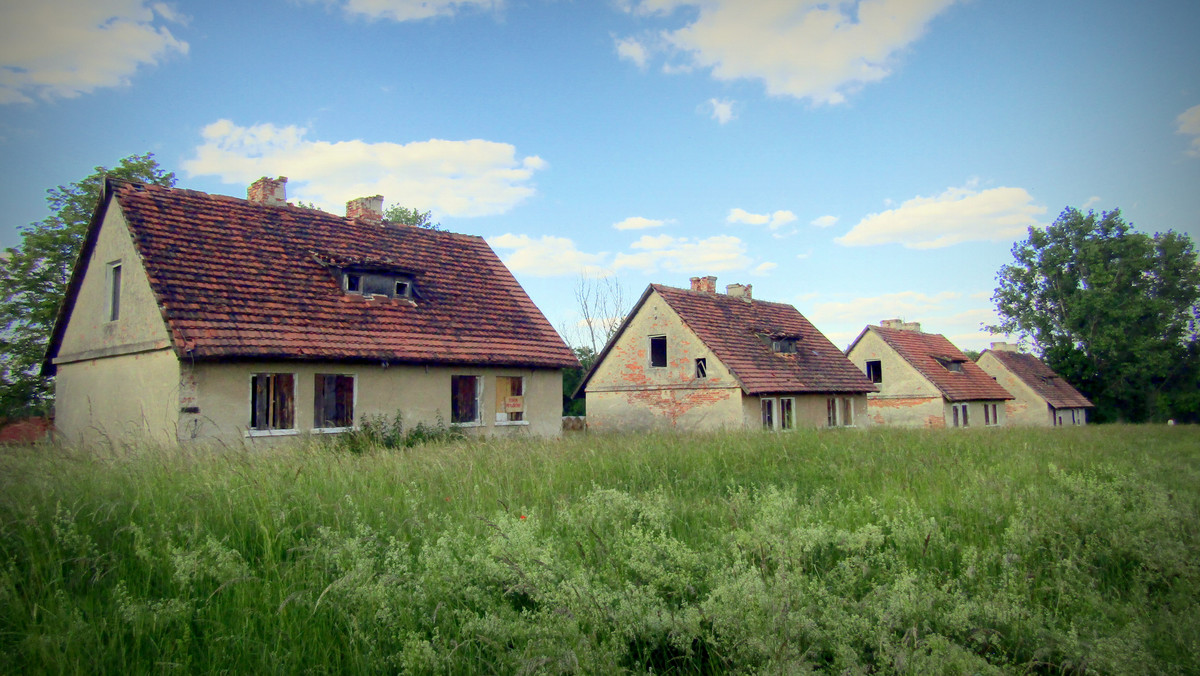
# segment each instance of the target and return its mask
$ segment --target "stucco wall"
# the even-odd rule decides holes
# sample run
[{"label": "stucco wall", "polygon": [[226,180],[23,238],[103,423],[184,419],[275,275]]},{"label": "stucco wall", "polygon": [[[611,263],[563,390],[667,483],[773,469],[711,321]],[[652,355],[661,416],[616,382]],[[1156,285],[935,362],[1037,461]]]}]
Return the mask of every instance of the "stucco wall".
[{"label": "stucco wall", "polygon": [[[961,409],[964,405],[967,409],[967,425],[963,425],[961,411],[958,425],[970,427],[1001,426],[1008,424],[1006,410],[1005,401],[987,401],[978,400],[974,401],[945,402],[943,408],[945,427],[952,427],[954,418],[952,408],[957,406]],[[991,406],[995,405],[995,413],[998,420],[990,420],[990,411],[985,411],[985,406]]]},{"label": "stucco wall", "polygon": [[848,354],[848,359],[865,374],[867,361],[877,360],[881,362],[882,380],[878,384],[879,392],[867,394],[869,416],[873,424],[920,427],[941,427],[946,425],[944,400],[939,390],[872,331],[868,330]]},{"label": "stucco wall", "polygon": [[122,444],[149,441],[157,443],[168,442],[175,438],[178,421],[180,382],[179,362],[173,350],[164,349],[75,362],[59,365],[55,381],[56,397],[55,426],[68,442],[90,444],[109,442]]},{"label": "stucco wall", "polygon": [[[407,429],[419,423],[436,424],[439,419],[448,426],[451,421],[451,375],[472,375],[482,377],[481,424],[462,427],[470,434],[482,434],[555,436],[561,433],[562,393],[562,374],[560,370],[536,369],[457,367],[432,367],[400,365],[321,363],[247,362],[243,363],[198,363],[185,374],[185,381],[190,381],[197,412],[187,415],[181,423],[181,436],[235,440],[250,439],[257,443],[273,437],[246,435],[250,420],[251,378],[254,373],[291,373],[295,375],[295,433],[313,432],[315,374],[355,375],[355,421],[360,421],[365,416],[392,416],[399,410]],[[518,423],[496,422],[496,376],[524,376],[525,420]]]},{"label": "stucco wall", "polygon": [[[149,284],[145,270],[136,252],[124,218],[115,199],[104,216],[95,245],[87,263],[87,271],[79,288],[74,307],[60,345],[58,363],[145,350],[161,349],[169,345],[169,335]],[[120,306],[119,319],[109,322],[110,310],[108,270],[113,262],[121,263]]]},{"label": "stucco wall", "polygon": [[838,399],[838,406],[842,406],[842,400],[849,399],[851,403],[853,420],[851,424],[839,426],[868,427],[872,422],[869,416],[867,398],[865,394],[794,394],[790,395],[745,396],[743,413],[746,426],[752,429],[762,428],[761,402],[764,397],[774,399],[793,398],[796,421],[796,428],[809,427],[828,427],[828,399],[833,398]]},{"label": "stucco wall", "polygon": [[[596,431],[638,430],[660,428],[705,430],[744,426],[741,387],[725,367],[657,294],[652,292],[593,374],[586,389],[588,429]],[[650,363],[650,338],[654,336],[665,336],[667,347],[667,366],[653,368]],[[707,378],[697,378],[695,361],[698,357],[706,360]]]}]

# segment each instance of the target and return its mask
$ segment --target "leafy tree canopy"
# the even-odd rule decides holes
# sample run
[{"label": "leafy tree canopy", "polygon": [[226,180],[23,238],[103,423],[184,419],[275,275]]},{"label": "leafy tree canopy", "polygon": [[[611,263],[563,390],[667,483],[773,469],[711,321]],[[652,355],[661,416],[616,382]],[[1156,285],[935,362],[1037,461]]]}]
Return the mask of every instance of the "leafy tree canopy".
[{"label": "leafy tree canopy", "polygon": [[385,211],[384,217],[386,221],[406,224],[438,231],[442,230],[440,223],[433,222],[430,211],[421,212],[414,208],[410,208],[399,205],[394,205]]},{"label": "leafy tree canopy", "polygon": [[1001,321],[987,329],[1014,334],[1030,342],[1048,365],[1087,395],[1096,406],[1095,419],[1138,421],[1173,417],[1194,418],[1199,412],[1194,395],[1197,370],[1200,275],[1194,244],[1188,236],[1170,231],[1151,236],[1133,231],[1116,210],[1099,215],[1068,208],[1046,229],[1031,228],[1027,239],[1013,246],[1014,263],[1002,267],[997,276],[998,285],[993,297]]},{"label": "leafy tree canopy", "polygon": [[114,168],[95,167],[93,173],[78,182],[49,189],[47,199],[51,216],[21,229],[22,244],[6,249],[0,266],[0,418],[48,412],[53,400],[50,380],[39,375],[40,367],[56,317],[94,209],[100,196],[105,176],[172,187],[176,180],[173,172],[163,172],[151,153],[126,157]]}]

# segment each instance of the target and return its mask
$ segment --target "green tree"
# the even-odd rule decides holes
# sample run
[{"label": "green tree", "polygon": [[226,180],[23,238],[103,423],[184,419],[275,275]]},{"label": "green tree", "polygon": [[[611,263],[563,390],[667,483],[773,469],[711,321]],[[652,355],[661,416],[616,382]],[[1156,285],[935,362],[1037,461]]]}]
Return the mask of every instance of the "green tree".
[{"label": "green tree", "polygon": [[586,414],[585,399],[581,397],[577,399],[571,398],[575,390],[595,361],[597,355],[589,346],[579,346],[572,349],[581,364],[580,368],[563,370],[563,416],[582,416]]},{"label": "green tree", "polygon": [[1044,361],[1094,402],[1096,420],[1144,421],[1188,414],[1194,398],[1181,391],[1197,373],[1200,275],[1194,244],[1188,236],[1170,231],[1151,236],[1133,231],[1117,210],[1097,215],[1068,208],[1046,229],[1030,228],[1028,238],[1013,247],[1014,262],[998,271],[998,286],[993,297],[1001,321],[989,330],[1017,334],[1031,342]]},{"label": "green tree", "polygon": [[440,223],[433,222],[430,211],[421,212],[414,208],[410,208],[399,205],[394,205],[385,211],[384,219],[388,221],[425,228],[438,231],[442,230]]},{"label": "green tree", "polygon": [[113,178],[174,186],[175,175],[160,168],[152,153],[125,157],[113,170],[97,166],[93,173],[80,181],[48,190],[47,201],[52,215],[21,229],[22,244],[7,249],[0,264],[0,395],[0,418],[49,412],[53,397],[50,379],[40,376],[40,367],[58,311],[106,176]]}]

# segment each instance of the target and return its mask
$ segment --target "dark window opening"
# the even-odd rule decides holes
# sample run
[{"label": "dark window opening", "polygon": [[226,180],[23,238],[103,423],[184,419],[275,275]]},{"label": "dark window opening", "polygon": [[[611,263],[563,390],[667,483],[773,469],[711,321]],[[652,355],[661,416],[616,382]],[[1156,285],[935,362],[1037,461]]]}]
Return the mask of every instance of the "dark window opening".
[{"label": "dark window opening", "polygon": [[961,373],[963,372],[963,361],[958,359],[935,357],[936,360],[945,368],[950,372]]},{"label": "dark window opening", "polygon": [[289,430],[294,428],[294,376],[289,373],[261,373],[251,375],[251,413],[250,428],[256,430]]},{"label": "dark window opening", "polygon": [[122,279],[122,267],[120,263],[115,263],[110,266],[110,302],[109,321],[118,321],[120,312],[121,285]]},{"label": "dark window opening", "polygon": [[396,281],[394,288],[394,293],[393,297],[406,297],[408,294],[408,288],[409,286],[407,282]]},{"label": "dark window opening", "polygon": [[761,402],[762,424],[764,429],[773,430],[774,428],[774,399],[763,399]]},{"label": "dark window opening", "polygon": [[393,298],[406,298],[412,296],[412,284],[410,279],[395,274],[385,273],[373,273],[345,272],[343,276],[344,280],[344,287],[347,293],[359,294],[366,296],[385,296]]},{"label": "dark window opening", "polygon": [[706,358],[698,358],[695,360],[696,374],[696,379],[702,379],[707,378],[707,371]]},{"label": "dark window opening", "polygon": [[796,353],[796,340],[794,339],[783,338],[783,339],[772,340],[772,351],[779,353]]},{"label": "dark window opening", "polygon": [[346,291],[353,293],[361,293],[361,275],[357,274],[349,273],[345,276],[346,282]]},{"label": "dark window opening", "polygon": [[344,428],[353,426],[354,412],[354,377],[350,375],[324,374],[316,374],[314,389],[314,428]]},{"label": "dark window opening", "polygon": [[650,337],[650,367],[667,367],[667,344],[665,336]]},{"label": "dark window opening", "polygon": [[872,383],[882,383],[882,364],[880,360],[872,360],[866,362],[866,374]]},{"label": "dark window opening", "polygon": [[478,388],[479,376],[451,376],[451,393],[452,397],[451,408],[451,423],[458,424],[478,423],[480,419]]}]

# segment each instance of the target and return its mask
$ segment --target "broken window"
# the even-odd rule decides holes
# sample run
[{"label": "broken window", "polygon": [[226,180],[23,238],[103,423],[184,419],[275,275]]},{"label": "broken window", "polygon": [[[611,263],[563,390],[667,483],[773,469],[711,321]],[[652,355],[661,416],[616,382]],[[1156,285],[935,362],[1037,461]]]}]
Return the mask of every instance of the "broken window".
[{"label": "broken window", "polygon": [[524,377],[497,376],[496,381],[496,422],[517,422],[525,420],[525,415]]},{"label": "broken window", "polygon": [[779,398],[779,430],[792,430],[795,426],[794,398]]},{"label": "broken window", "polygon": [[761,400],[761,409],[762,425],[764,429],[773,430],[775,426],[775,400],[770,398],[765,398]]},{"label": "broken window", "polygon": [[481,423],[480,412],[479,389],[480,377],[471,375],[451,376],[451,424],[477,424]]},{"label": "broken window", "polygon": [[882,383],[882,364],[880,360],[870,360],[866,362],[866,374],[872,383]]},{"label": "broken window", "polygon": [[697,358],[695,361],[695,377],[698,379],[703,379],[707,378],[707,369],[706,358]]},{"label": "broken window", "polygon": [[109,263],[108,272],[108,296],[109,304],[108,321],[118,321],[120,314],[121,287],[122,285],[122,266],[120,261]]},{"label": "broken window", "polygon": [[650,338],[650,367],[667,367],[667,344],[665,336],[655,336]]},{"label": "broken window", "polygon": [[407,276],[396,273],[345,271],[343,275],[343,287],[347,293],[369,296],[385,296],[395,298],[412,298],[412,280]]},{"label": "broken window", "polygon": [[290,373],[259,373],[251,375],[251,411],[250,430],[289,430],[294,428],[294,376]]},{"label": "broken window", "polygon": [[957,373],[962,373],[964,360],[947,357],[935,357],[936,360],[945,368],[949,371]]},{"label": "broken window", "polygon": [[319,429],[340,428],[349,428],[353,426],[354,414],[354,375],[316,374],[314,386],[314,427]]}]

